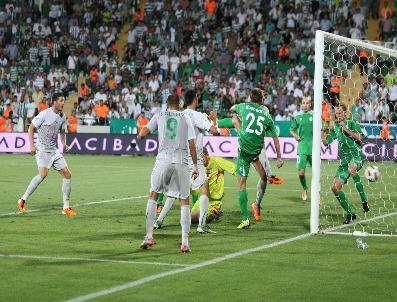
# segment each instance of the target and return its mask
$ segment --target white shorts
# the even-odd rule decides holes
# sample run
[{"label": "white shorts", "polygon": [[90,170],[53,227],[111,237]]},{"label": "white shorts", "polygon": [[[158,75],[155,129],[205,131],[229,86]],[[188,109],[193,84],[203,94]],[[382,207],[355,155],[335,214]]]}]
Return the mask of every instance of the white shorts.
[{"label": "white shorts", "polygon": [[[197,165],[199,173],[198,177],[196,179],[192,179],[191,184],[191,188],[192,190],[196,190],[198,189],[208,180],[205,167],[202,163],[198,163]],[[190,166],[190,178],[192,174],[192,170],[193,166]]]},{"label": "white shorts", "polygon": [[65,160],[62,154],[58,151],[49,152],[41,151],[36,151],[36,155],[35,155],[38,168],[40,168],[44,167],[48,169],[52,167],[56,170],[59,171],[66,167],[67,167],[66,161]]},{"label": "white shorts", "polygon": [[151,176],[151,187],[150,192],[163,193],[169,197],[185,199],[189,197],[190,193],[190,170],[188,165],[164,162],[161,162],[157,160],[153,169]]}]

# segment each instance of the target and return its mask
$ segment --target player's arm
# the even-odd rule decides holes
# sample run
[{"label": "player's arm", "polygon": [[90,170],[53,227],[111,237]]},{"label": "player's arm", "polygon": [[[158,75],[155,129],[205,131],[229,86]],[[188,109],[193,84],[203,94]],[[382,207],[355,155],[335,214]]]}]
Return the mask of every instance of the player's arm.
[{"label": "player's arm", "polygon": [[158,126],[158,114],[157,114],[152,117],[153,118],[149,121],[148,125],[142,128],[137,137],[138,140],[141,140],[148,135],[156,130]]},{"label": "player's arm", "polygon": [[300,137],[296,132],[298,128],[298,125],[295,117],[292,122],[290,130],[290,133],[298,142],[302,139]]},{"label": "player's arm", "polygon": [[220,135],[220,131],[218,127],[218,121],[217,114],[217,110],[214,110],[210,112],[209,119],[212,123],[212,124],[209,130],[208,130],[212,135],[216,136]]},{"label": "player's arm", "polygon": [[332,143],[335,139],[336,138],[335,133],[333,129],[329,130],[328,125],[327,123],[324,123],[321,136],[322,136],[322,143],[326,146]]},{"label": "player's arm", "polygon": [[349,136],[358,143],[361,144],[362,142],[362,137],[363,137],[360,126],[357,123],[353,122],[352,128],[353,128],[352,130],[348,129],[344,121],[341,121],[340,124],[345,134]]},{"label": "player's arm", "polygon": [[283,161],[281,157],[281,150],[278,136],[276,128],[273,120],[272,120],[269,115],[265,120],[267,131],[267,135],[271,136],[273,139],[274,144],[276,151],[277,157],[276,164],[278,168],[281,168],[282,167],[284,162]]},{"label": "player's arm", "polygon": [[66,118],[62,123],[60,131],[61,142],[63,146],[63,151],[64,153],[68,152],[70,148],[69,147],[66,142]]},{"label": "player's arm", "polygon": [[35,155],[36,153],[36,148],[34,144],[34,133],[36,128],[33,122],[32,122],[29,127],[28,129],[28,133],[30,145],[31,155]]},{"label": "player's arm", "polygon": [[188,146],[191,157],[193,164],[192,176],[195,180],[198,177],[199,173],[197,165],[197,156],[195,138],[195,133],[194,129],[193,124],[190,118],[186,117],[188,136]]}]

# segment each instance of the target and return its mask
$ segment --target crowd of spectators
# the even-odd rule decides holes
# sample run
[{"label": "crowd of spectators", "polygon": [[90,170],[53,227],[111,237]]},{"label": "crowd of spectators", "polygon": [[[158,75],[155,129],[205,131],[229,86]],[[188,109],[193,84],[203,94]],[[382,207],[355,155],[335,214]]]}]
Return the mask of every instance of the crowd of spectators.
[{"label": "crowd of spectators", "polygon": [[[59,92],[66,96],[75,91],[79,99],[70,118],[73,124],[104,125],[114,118],[133,119],[145,122],[160,109],[165,107],[167,98],[171,93],[181,95],[188,89],[196,89],[200,98],[200,110],[206,111],[217,109],[221,116],[228,116],[231,105],[246,101],[250,89],[258,85],[267,91],[265,102],[276,121],[289,120],[301,112],[300,105],[302,98],[313,94],[313,71],[315,31],[318,29],[357,39],[365,38],[367,29],[366,18],[374,11],[362,1],[292,1],[186,0],[144,1],[143,10],[137,1],[118,0],[82,1],[15,1],[6,1],[5,7],[0,7],[0,90],[0,127],[14,127],[17,131],[18,120],[23,119],[28,123],[36,113],[49,105],[52,94]],[[117,49],[116,41],[124,24],[129,24],[125,49]],[[381,35],[392,41],[395,26],[393,22],[391,30]],[[386,20],[395,18],[392,11],[390,16],[386,13]],[[380,9],[380,15],[385,13]]]}]

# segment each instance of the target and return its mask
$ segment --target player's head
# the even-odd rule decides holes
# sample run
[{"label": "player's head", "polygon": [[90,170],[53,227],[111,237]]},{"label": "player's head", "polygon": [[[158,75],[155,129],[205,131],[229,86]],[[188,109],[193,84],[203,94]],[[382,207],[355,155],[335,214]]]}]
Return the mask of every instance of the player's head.
[{"label": "player's head", "polygon": [[347,107],[344,104],[338,103],[335,108],[335,111],[336,121],[343,121],[345,120]]},{"label": "player's head", "polygon": [[311,97],[304,97],[302,101],[302,109],[304,113],[306,113],[310,111],[311,105]]},{"label": "player's head", "polygon": [[207,167],[209,163],[209,156],[208,151],[206,147],[203,147],[203,154],[202,159],[205,167]]},{"label": "player's head", "polygon": [[169,95],[167,99],[167,108],[173,110],[179,110],[179,106],[180,102],[179,97],[175,95]]},{"label": "player's head", "polygon": [[254,88],[251,92],[250,94],[250,98],[252,102],[258,104],[262,105],[263,103],[263,99],[264,95],[262,90],[258,88]]},{"label": "player's head", "polygon": [[196,108],[198,104],[198,101],[196,92],[193,90],[187,90],[185,94],[184,106],[186,107],[190,106],[194,106],[194,108]]},{"label": "player's head", "polygon": [[62,112],[65,102],[65,97],[59,94],[54,94],[52,97],[51,104],[54,110],[58,112]]}]

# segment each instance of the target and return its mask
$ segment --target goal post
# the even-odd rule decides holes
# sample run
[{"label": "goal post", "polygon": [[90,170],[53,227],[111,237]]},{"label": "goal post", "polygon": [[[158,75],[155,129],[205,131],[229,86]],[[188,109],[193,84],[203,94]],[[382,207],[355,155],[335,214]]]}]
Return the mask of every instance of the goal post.
[{"label": "goal post", "polygon": [[[355,231],[363,232],[376,236],[397,236],[397,173],[396,166],[397,134],[396,116],[389,110],[387,100],[382,99],[381,89],[386,76],[397,64],[397,49],[381,46],[382,42],[371,42],[352,39],[317,30],[315,38],[315,59],[313,117],[312,175],[311,194],[310,233],[320,233],[351,234]],[[358,218],[350,224],[343,224],[344,211],[331,191],[331,187],[339,161],[336,152],[338,146],[330,147],[333,151],[332,156],[324,156],[325,147],[321,144],[321,133],[323,125],[323,100],[327,98],[327,104],[344,103],[347,107],[350,115],[353,115],[352,108],[359,112],[363,112],[359,107],[368,108],[362,114],[366,120],[369,116],[368,111],[372,110],[372,103],[375,109],[383,108],[375,120],[360,124],[366,139],[362,148],[373,148],[373,156],[369,156],[369,152],[364,152],[364,164],[358,174],[369,198],[370,211],[366,213],[362,212],[360,196],[351,177],[343,188],[350,203]],[[381,176],[377,182],[369,182],[364,176],[364,170],[370,165],[378,165]],[[392,130],[389,137],[382,137],[379,133],[385,117]],[[332,82],[332,77],[338,78],[340,84],[338,93],[331,92]],[[326,122],[333,126],[334,107],[330,105],[330,118]],[[365,62],[361,57],[361,50],[367,54]]]}]

